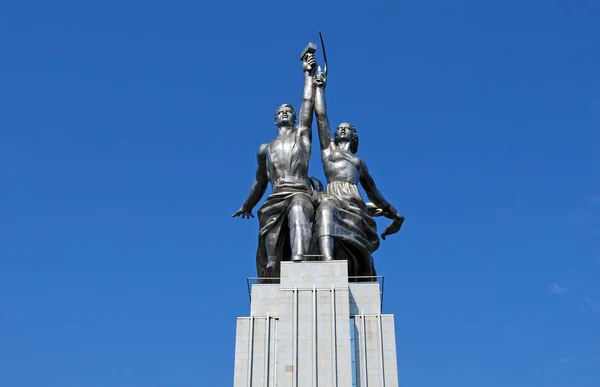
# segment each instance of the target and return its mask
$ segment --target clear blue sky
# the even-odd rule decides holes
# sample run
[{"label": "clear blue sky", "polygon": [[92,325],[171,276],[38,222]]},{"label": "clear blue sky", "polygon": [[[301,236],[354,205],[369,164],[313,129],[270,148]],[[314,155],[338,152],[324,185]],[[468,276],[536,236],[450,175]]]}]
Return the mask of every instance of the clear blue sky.
[{"label": "clear blue sky", "polygon": [[[402,231],[384,242],[375,256],[378,272],[386,276],[385,311],[396,315],[400,383],[404,386],[517,387],[598,387],[600,378],[600,1],[515,1],[281,2],[29,1],[2,1],[0,20],[0,387],[144,387],[227,386],[232,384],[235,318],[249,314],[245,277],[254,275],[257,221],[230,218],[244,200],[253,177],[257,146],[274,138],[273,112],[280,103],[300,103],[302,84],[300,51],[323,30],[330,62],[328,98],[331,122],[350,121],[357,126],[361,140],[360,151],[385,196],[407,217]],[[323,178],[316,146],[310,173]]]}]

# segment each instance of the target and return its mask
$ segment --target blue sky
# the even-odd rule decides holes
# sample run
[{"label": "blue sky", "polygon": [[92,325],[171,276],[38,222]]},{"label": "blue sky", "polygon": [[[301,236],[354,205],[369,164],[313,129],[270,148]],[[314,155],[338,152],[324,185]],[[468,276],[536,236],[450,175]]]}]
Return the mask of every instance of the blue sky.
[{"label": "blue sky", "polygon": [[[375,256],[378,272],[386,277],[385,311],[396,315],[400,383],[405,386],[518,387],[597,387],[600,382],[600,36],[598,1],[447,1],[433,0],[388,2],[156,2],[106,1],[99,3],[68,1],[4,1],[0,6],[0,107],[0,385],[10,387],[83,387],[226,386],[232,384],[235,318],[249,314],[245,277],[254,275],[257,221],[230,218],[244,200],[253,177],[257,147],[277,134],[271,118],[279,103],[300,103],[302,84],[300,52],[309,40],[317,42],[319,29],[324,32],[330,64],[327,98],[332,125],[346,120],[356,124],[361,140],[360,152],[384,195],[407,217],[402,231],[384,241]],[[316,145],[310,173],[323,178]]]}]

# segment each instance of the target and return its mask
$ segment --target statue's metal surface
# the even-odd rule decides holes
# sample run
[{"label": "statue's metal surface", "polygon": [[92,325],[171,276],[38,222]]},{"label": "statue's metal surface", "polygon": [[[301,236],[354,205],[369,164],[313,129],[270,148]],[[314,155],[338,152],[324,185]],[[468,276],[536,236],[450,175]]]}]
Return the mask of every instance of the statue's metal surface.
[{"label": "statue's metal surface", "polygon": [[288,104],[282,105],[276,110],[274,120],[278,130],[278,136],[269,143],[260,145],[257,154],[257,165],[256,175],[248,196],[242,207],[232,216],[246,218],[253,217],[252,210],[265,193],[269,182],[272,186],[272,192],[258,211],[259,229],[258,247],[256,254],[258,277],[279,277],[280,261],[287,260],[301,261],[310,252],[311,234],[311,222],[314,217],[314,209],[317,204],[317,195],[308,176],[308,172],[312,138],[311,127],[313,119],[314,95],[315,86],[313,76],[316,70],[316,61],[314,55],[317,47],[313,44],[308,44],[301,56],[304,75],[304,87],[302,103],[299,112],[298,125],[294,128],[296,121],[296,114],[292,106]]},{"label": "statue's metal surface", "polygon": [[[268,144],[261,145],[258,150],[256,175],[248,196],[241,208],[233,214],[234,217],[253,218],[252,210],[263,196],[270,181],[272,192],[258,211],[259,233],[256,259],[258,276],[264,278],[279,277],[280,262],[285,260],[302,261],[308,254],[321,256],[323,260],[340,259],[348,260],[350,276],[376,276],[372,254],[379,246],[376,224],[372,217],[385,216],[393,220],[383,233],[382,238],[399,231],[404,219],[378,190],[365,162],[355,155],[358,149],[358,136],[355,127],[347,123],[339,124],[332,139],[325,98],[327,63],[322,36],[319,32],[325,61],[324,70],[318,69],[315,57],[316,46],[310,42],[301,54],[304,82],[303,99],[296,128],[296,115],[292,106],[288,104],[281,105],[276,111],[274,119],[278,130],[278,136]],[[316,115],[323,167],[327,181],[325,192],[319,179],[307,176],[311,151],[313,110]],[[360,182],[371,203],[364,203],[357,186]]]}]

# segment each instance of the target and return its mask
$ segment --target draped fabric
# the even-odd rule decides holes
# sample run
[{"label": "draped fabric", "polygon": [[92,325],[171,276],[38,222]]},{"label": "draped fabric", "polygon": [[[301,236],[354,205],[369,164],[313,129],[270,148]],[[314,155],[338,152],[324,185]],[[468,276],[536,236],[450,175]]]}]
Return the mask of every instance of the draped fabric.
[{"label": "draped fabric", "polygon": [[[279,277],[279,263],[282,261],[289,261],[291,258],[291,252],[288,222],[288,209],[293,198],[297,195],[305,195],[314,207],[317,202],[316,192],[309,186],[305,183],[293,182],[284,182],[278,184],[276,189],[265,201],[258,211],[259,227],[258,244],[256,256],[257,273],[259,277],[266,278]],[[267,253],[267,243],[274,243],[276,247],[272,252],[274,254],[270,259]]]},{"label": "draped fabric", "polygon": [[321,201],[316,213],[313,228],[313,251],[319,252],[318,239],[323,236],[330,236],[334,237],[335,260],[348,260],[350,276],[375,276],[376,272],[371,254],[378,249],[380,243],[375,222],[371,217],[356,185],[352,183],[343,181],[333,181],[327,185],[325,194],[321,196]]}]

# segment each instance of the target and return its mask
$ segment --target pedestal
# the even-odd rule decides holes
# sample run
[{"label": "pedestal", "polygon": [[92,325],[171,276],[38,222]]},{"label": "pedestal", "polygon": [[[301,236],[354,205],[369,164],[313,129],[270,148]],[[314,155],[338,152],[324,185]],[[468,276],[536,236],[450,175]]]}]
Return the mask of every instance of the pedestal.
[{"label": "pedestal", "polygon": [[398,386],[395,340],[394,315],[381,313],[383,286],[382,278],[348,282],[347,261],[318,262],[282,262],[280,284],[251,284],[251,317],[238,317],[237,322],[234,379],[234,387],[324,387],[373,386],[394,387]]}]

